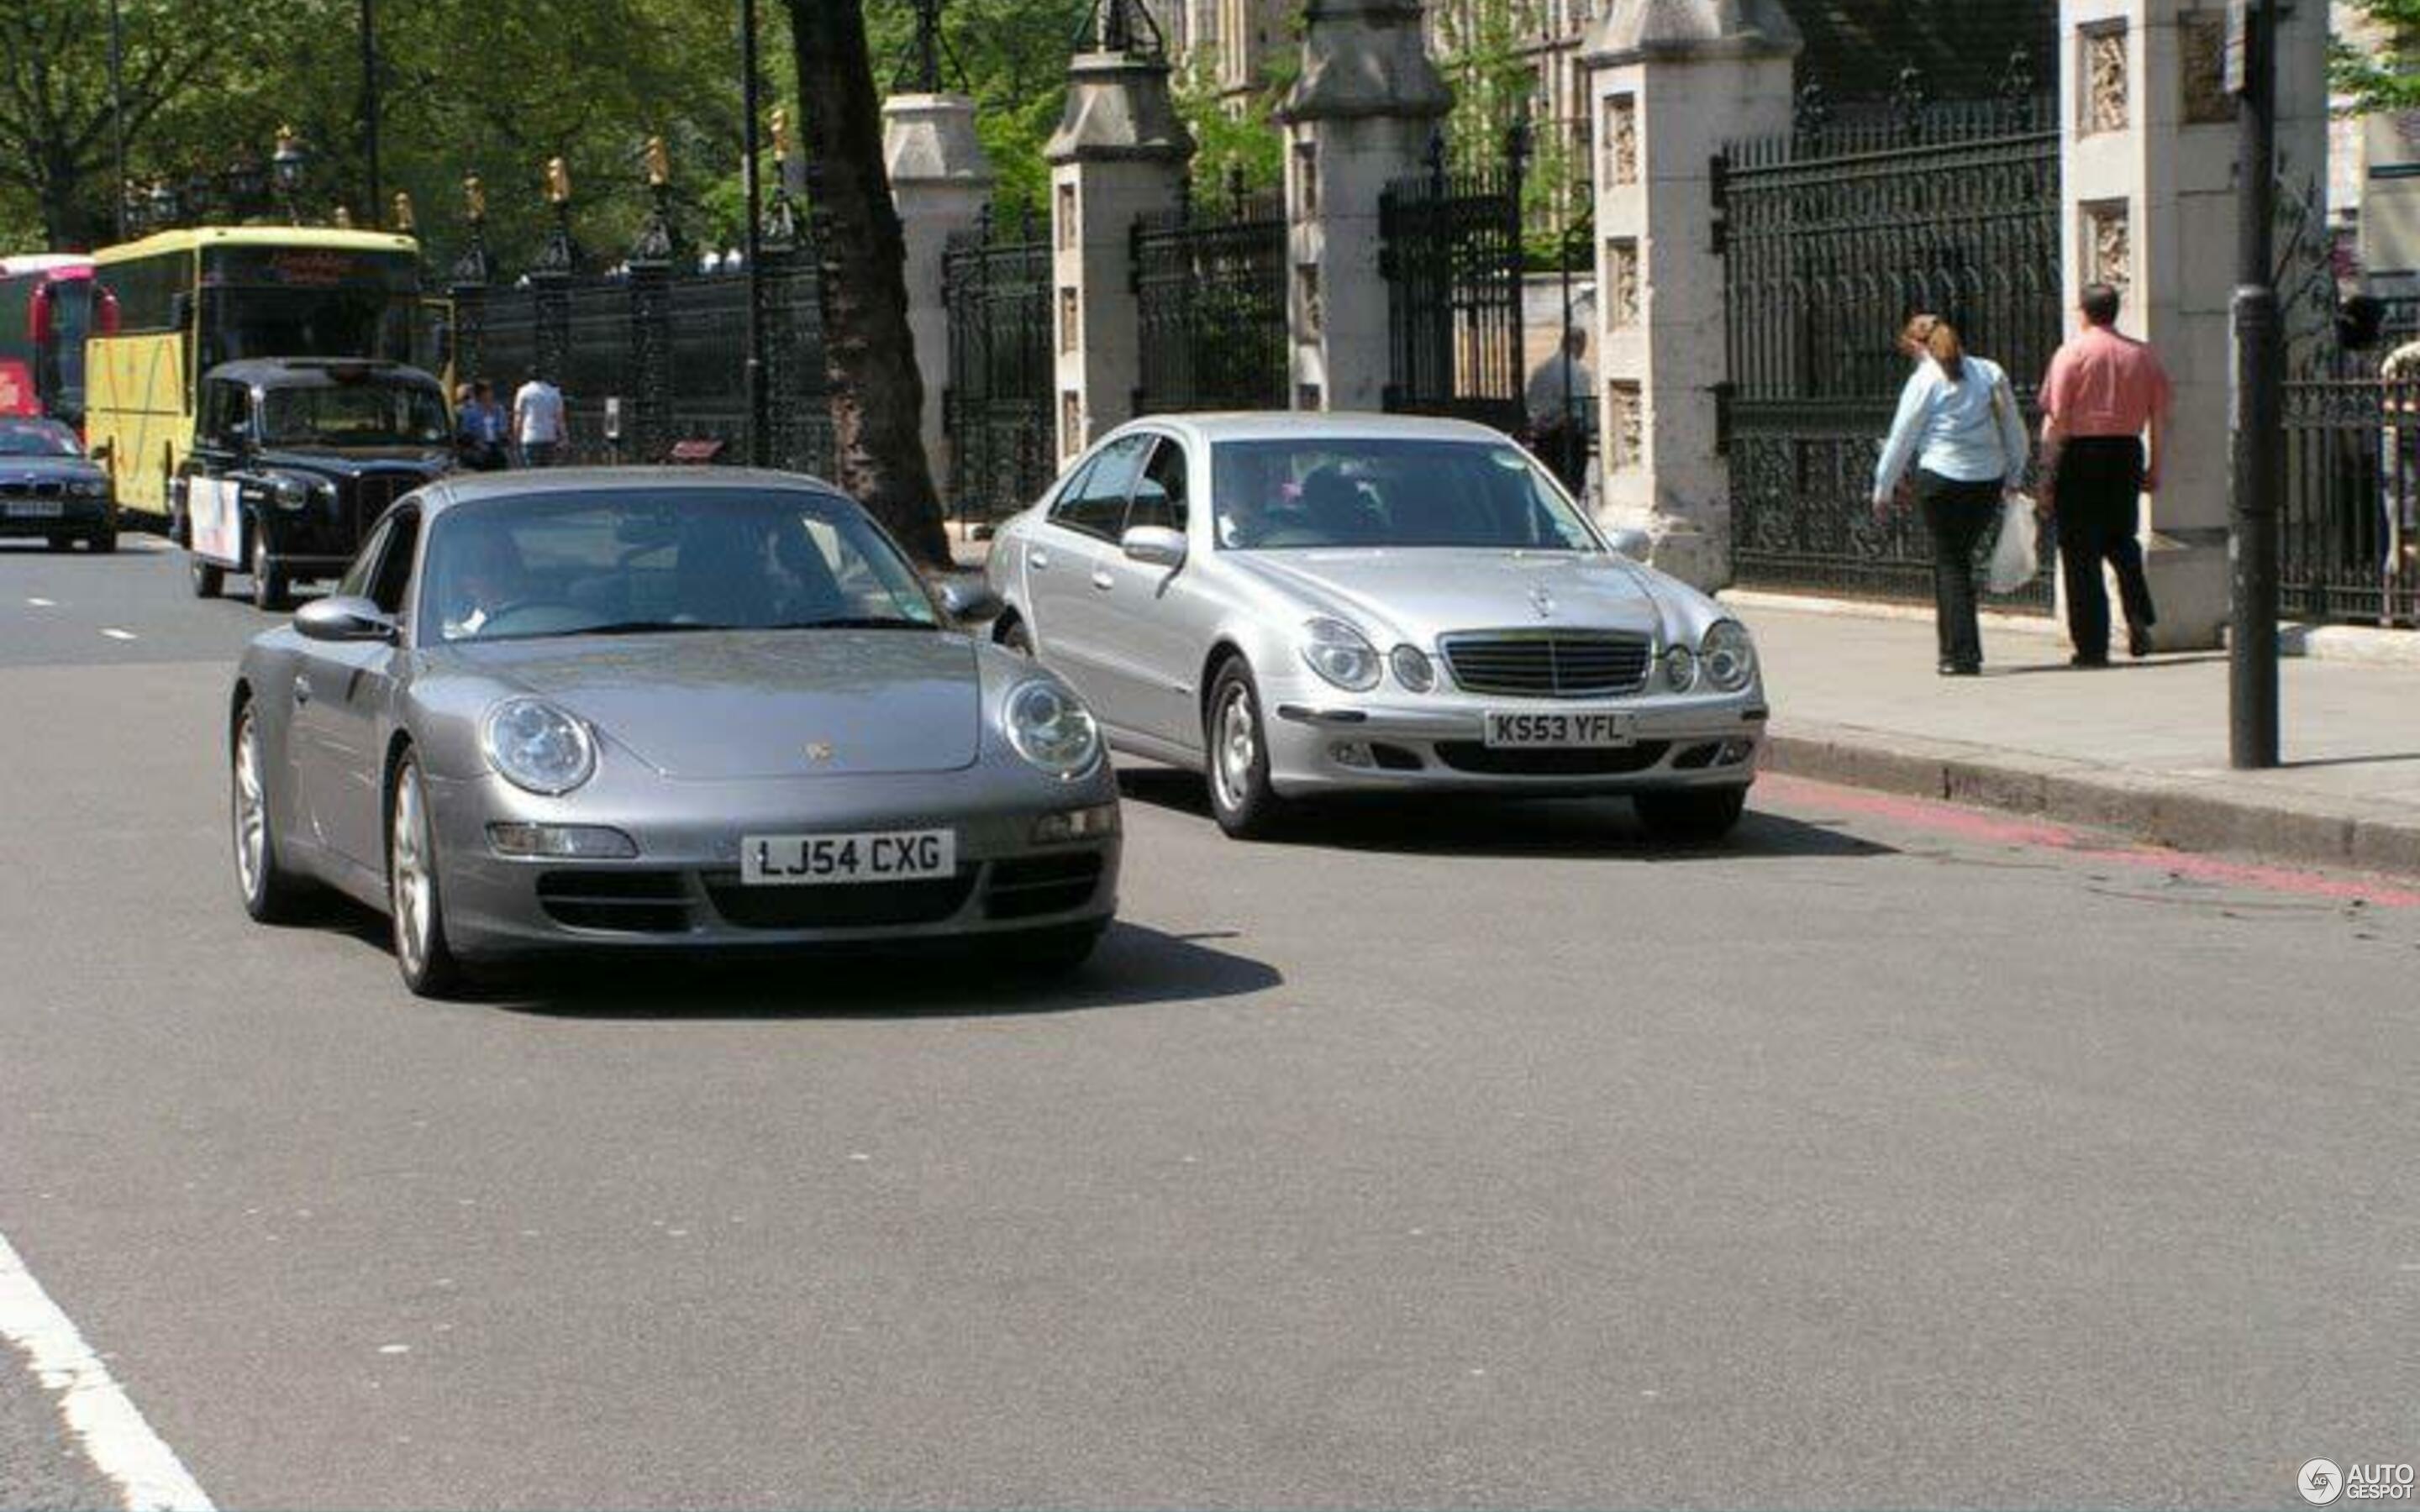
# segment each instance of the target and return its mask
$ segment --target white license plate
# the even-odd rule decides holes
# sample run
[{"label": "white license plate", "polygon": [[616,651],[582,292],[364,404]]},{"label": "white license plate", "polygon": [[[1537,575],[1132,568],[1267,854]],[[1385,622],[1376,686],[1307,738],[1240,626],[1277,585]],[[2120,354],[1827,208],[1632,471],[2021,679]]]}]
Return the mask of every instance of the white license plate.
[{"label": "white license plate", "polygon": [[939,829],[841,834],[743,837],[741,851],[742,883],[758,886],[790,886],[883,882],[951,876],[956,870],[954,831]]},{"label": "white license plate", "polygon": [[1624,747],[1636,744],[1635,715],[1625,711],[1489,712],[1485,716],[1485,746],[1499,748],[1597,748]]},{"label": "white license plate", "polygon": [[58,501],[42,500],[12,501],[6,505],[7,517],[23,519],[49,519],[61,517],[64,509]]}]

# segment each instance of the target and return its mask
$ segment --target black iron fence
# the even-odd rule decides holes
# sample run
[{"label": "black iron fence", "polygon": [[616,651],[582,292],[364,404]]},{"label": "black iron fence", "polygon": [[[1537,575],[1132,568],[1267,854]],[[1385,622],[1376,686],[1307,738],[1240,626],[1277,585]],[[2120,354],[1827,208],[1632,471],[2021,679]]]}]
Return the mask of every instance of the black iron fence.
[{"label": "black iron fence", "polygon": [[951,491],[954,510],[962,520],[990,519],[1016,511],[1034,501],[1056,474],[1054,455],[1051,246],[1028,220],[1012,233],[994,225],[987,213],[978,228],[951,237],[943,257],[943,298],[947,316],[949,373],[943,402],[944,427],[951,448]]},{"label": "black iron fence", "polygon": [[[1388,410],[1464,417],[1512,433],[1524,425],[1522,157],[1517,146],[1498,167],[1449,173],[1442,152],[1432,152],[1429,172],[1389,183],[1380,198],[1381,270],[1388,287],[1390,364],[1384,403]],[[1310,290],[1311,323],[1315,330],[1317,290]]]},{"label": "black iron fence", "polygon": [[2288,480],[2280,517],[2281,609],[2292,618],[2420,627],[2420,381],[2333,377],[2288,379],[2283,396]]},{"label": "black iron fence", "polygon": [[[1936,312],[1962,329],[1969,350],[2004,365],[2032,423],[2034,391],[2061,336],[2059,132],[2052,101],[2003,100],[1908,109],[1852,124],[1806,126],[1790,134],[1732,144],[1717,163],[1714,180],[1726,263],[1729,384],[1721,396],[1721,427],[1732,474],[1734,570],[1741,582],[1922,600],[1931,594],[1930,548],[1912,510],[1877,521],[1870,507],[1874,462],[1909,370],[1895,338],[1911,314]],[[2052,590],[2046,574],[2004,603],[2047,612]]]},{"label": "black iron fence", "polygon": [[1238,185],[1231,189],[1226,205],[1204,215],[1188,197],[1171,210],[1138,218],[1131,234],[1131,262],[1140,336],[1140,381],[1134,399],[1139,415],[1182,410],[1284,409],[1288,404],[1287,224],[1281,195],[1248,197]]}]

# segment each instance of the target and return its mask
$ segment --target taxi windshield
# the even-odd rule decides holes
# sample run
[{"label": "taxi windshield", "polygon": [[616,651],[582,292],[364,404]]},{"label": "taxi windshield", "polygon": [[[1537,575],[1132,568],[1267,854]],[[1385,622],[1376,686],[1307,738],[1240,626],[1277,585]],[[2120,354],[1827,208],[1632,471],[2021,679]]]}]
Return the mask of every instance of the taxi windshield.
[{"label": "taxi windshield", "polygon": [[433,446],[445,444],[449,432],[443,404],[435,390],[417,384],[367,381],[360,383],[271,389],[266,393],[262,413],[264,440],[271,444],[314,444],[333,446]]}]

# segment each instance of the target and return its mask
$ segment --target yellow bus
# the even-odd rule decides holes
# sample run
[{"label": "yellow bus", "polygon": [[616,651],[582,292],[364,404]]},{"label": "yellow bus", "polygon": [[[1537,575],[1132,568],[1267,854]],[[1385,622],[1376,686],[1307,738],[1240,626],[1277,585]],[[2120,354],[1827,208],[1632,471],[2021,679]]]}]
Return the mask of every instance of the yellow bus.
[{"label": "yellow bus", "polygon": [[224,362],[258,357],[361,358],[410,362],[426,354],[430,340],[420,285],[417,241],[408,236],[372,231],[285,226],[205,226],[169,230],[94,254],[94,311],[85,353],[85,424],[88,445],[109,470],[130,524],[167,525],[177,497],[173,485],[194,443],[196,395],[202,375]]}]

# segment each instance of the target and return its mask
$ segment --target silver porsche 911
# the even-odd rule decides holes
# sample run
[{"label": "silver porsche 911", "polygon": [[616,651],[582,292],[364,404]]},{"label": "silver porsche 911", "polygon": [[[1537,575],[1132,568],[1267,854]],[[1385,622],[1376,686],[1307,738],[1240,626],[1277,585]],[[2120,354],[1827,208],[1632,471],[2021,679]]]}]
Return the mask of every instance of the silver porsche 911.
[{"label": "silver porsche 911", "polygon": [[995,633],[1065,678],[1096,714],[1112,747],[1205,772],[1216,819],[1232,835],[1264,831],[1291,799],[1350,789],[1629,795],[1648,829],[1674,839],[1713,840],[1735,824],[1753,779],[1768,711],[1750,634],[1710,598],[1622,555],[1528,455],[1495,431],[1456,421],[1367,415],[1239,414],[1159,416],[1112,431],[996,538],[987,571],[1006,608]]},{"label": "silver porsche 911", "polygon": [[1113,914],[1121,842],[1115,781],[1091,715],[1057,677],[958,628],[996,605],[970,580],[931,589],[863,510],[820,483],[789,475],[688,469],[457,475],[406,496],[384,515],[335,592],[254,641],[241,660],[229,709],[234,857],[244,906],[263,921],[290,911],[303,888],[324,884],[389,913],[400,972],[415,993],[447,992],[485,962],[544,951],[786,946],[972,936],[1035,968],[1070,968],[1086,956]]}]

